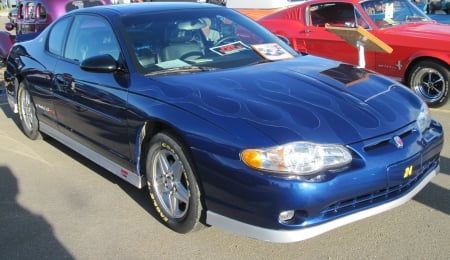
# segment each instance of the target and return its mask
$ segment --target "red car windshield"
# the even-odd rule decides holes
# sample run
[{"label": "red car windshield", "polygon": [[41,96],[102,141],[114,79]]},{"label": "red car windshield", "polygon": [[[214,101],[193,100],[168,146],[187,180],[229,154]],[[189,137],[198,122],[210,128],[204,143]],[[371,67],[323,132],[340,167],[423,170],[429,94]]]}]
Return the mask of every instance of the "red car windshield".
[{"label": "red car windshield", "polygon": [[406,23],[428,21],[432,20],[428,16],[414,5],[408,0],[371,0],[367,1],[361,2],[361,6],[376,25],[380,28],[390,27]]}]

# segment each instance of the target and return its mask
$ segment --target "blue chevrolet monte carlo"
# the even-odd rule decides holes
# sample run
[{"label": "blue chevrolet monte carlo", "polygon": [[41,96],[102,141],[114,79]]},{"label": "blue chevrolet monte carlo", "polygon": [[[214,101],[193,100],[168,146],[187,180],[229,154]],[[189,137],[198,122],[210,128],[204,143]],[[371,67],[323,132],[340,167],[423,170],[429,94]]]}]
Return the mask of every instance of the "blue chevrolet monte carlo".
[{"label": "blue chevrolet monte carlo", "polygon": [[399,83],[364,69],[313,56],[299,56],[283,41],[248,18],[232,10],[215,5],[191,3],[144,3],[86,8],[70,12],[55,22],[33,40],[14,45],[8,58],[5,74],[9,105],[19,116],[24,133],[30,138],[51,137],[80,153],[138,188],[148,187],[150,200],[162,221],[175,232],[186,233],[210,224],[248,237],[275,242],[291,242],[307,239],[338,227],[401,205],[411,199],[440,171],[439,158],[443,143],[443,130],[439,123],[431,119],[426,105],[408,89]]}]

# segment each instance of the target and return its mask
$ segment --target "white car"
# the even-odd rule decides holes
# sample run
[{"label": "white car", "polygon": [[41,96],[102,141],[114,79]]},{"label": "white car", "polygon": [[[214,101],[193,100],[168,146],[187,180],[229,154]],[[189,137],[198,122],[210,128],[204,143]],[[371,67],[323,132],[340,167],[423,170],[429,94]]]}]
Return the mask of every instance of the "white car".
[{"label": "white car", "polygon": [[248,0],[244,1],[240,0],[222,0],[225,2],[224,6],[234,9],[238,11],[255,20],[280,10],[297,4],[307,0]]}]

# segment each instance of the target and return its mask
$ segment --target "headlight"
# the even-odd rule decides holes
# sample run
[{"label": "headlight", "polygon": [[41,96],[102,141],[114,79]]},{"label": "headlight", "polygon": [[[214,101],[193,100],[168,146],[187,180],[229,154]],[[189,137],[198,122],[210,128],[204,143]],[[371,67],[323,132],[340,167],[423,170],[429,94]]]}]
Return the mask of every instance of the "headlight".
[{"label": "headlight", "polygon": [[424,102],[422,105],[416,121],[419,130],[422,134],[427,128],[429,128],[431,122],[431,118],[428,107]]},{"label": "headlight", "polygon": [[278,172],[284,175],[291,175],[293,174],[303,176],[310,175],[326,169],[336,168],[341,167],[350,163],[352,159],[350,152],[343,146],[331,144],[318,144],[307,142],[294,142],[283,145],[268,148],[256,149],[247,149],[241,152],[241,157],[245,164],[256,169],[274,172]]}]

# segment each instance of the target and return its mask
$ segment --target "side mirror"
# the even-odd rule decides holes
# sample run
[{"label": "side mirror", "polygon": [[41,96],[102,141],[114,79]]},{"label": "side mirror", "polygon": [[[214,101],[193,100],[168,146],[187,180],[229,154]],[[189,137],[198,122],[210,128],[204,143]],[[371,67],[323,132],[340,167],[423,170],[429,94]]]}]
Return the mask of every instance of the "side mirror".
[{"label": "side mirror", "polygon": [[5,24],[5,29],[8,31],[12,31],[15,27],[15,25],[13,23],[9,22]]},{"label": "side mirror", "polygon": [[92,72],[105,73],[109,73],[114,72],[118,70],[118,65],[116,61],[111,55],[107,54],[102,54],[104,55],[100,55],[88,58],[82,61],[80,65],[81,69]]}]

